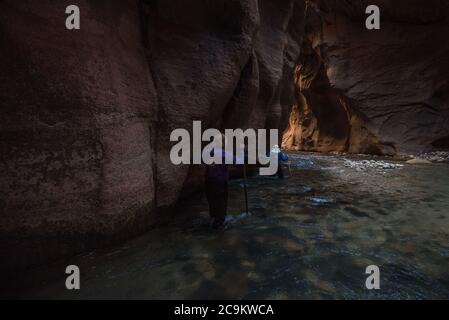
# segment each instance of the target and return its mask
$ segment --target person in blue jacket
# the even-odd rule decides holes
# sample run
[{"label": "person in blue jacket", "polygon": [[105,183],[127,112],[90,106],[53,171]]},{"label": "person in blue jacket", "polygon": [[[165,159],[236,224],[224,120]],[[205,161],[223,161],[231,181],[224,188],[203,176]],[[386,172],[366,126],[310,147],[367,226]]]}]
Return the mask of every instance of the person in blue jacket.
[{"label": "person in blue jacket", "polygon": [[284,153],[283,153],[278,145],[274,145],[270,152],[273,154],[277,154],[278,156],[278,167],[277,176],[281,179],[285,178],[284,177],[283,171],[281,163],[287,161],[288,161],[288,156]]}]

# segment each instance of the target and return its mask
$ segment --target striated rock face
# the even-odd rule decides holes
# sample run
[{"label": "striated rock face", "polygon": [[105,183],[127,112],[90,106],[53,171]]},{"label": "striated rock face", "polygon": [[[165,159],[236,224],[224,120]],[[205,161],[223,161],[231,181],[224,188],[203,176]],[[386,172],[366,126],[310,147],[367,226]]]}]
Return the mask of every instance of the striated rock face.
[{"label": "striated rock face", "polygon": [[302,0],[172,0],[76,1],[81,11],[81,31],[65,30],[65,8],[72,3],[68,1],[19,1],[5,0],[0,3],[0,169],[0,254],[3,258],[0,270],[22,268],[122,240],[143,231],[166,216],[177,200],[202,186],[202,167],[178,167],[171,164],[169,157],[171,131],[176,128],[191,128],[193,120],[201,120],[204,127],[278,128],[285,124],[293,102],[293,71],[300,54],[306,2]]},{"label": "striated rock face", "polygon": [[[449,4],[445,1],[436,0],[428,1],[349,1],[321,0],[312,2],[307,15],[307,33],[297,71],[297,101],[290,118],[290,125],[284,136],[283,147],[313,151],[340,151],[360,153],[416,153],[448,148],[449,126],[449,43],[447,36],[449,29]],[[381,10],[381,30],[369,31],[365,28],[365,8],[371,4],[377,4]]]},{"label": "striated rock face", "polygon": [[382,154],[382,146],[377,138],[365,125],[365,117],[355,108],[355,104],[340,91],[332,86],[327,75],[327,71],[323,61],[318,53],[314,49],[306,39],[302,48],[301,58],[296,69],[296,103],[293,107],[290,117],[289,126],[283,137],[283,147],[287,149],[326,152],[331,151],[376,154]]}]

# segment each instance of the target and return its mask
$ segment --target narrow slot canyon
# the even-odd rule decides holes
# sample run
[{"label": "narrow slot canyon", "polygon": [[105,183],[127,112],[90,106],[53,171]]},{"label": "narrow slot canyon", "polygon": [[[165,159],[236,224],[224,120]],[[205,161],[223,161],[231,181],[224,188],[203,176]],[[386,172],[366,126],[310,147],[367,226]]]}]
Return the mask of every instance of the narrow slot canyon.
[{"label": "narrow slot canyon", "polygon": [[386,155],[396,155],[394,144],[390,145],[384,144],[367,128],[367,119],[341,91],[332,87],[327,76],[327,71],[321,58],[311,47],[310,43],[306,43],[302,47],[300,62],[295,69],[296,102],[292,108],[288,129],[283,133],[282,147],[287,150],[315,152],[335,152],[357,154]]},{"label": "narrow slot canyon", "polygon": [[[44,299],[436,299],[449,297],[448,259],[449,243],[449,6],[446,0],[374,0],[381,10],[381,30],[366,30],[366,7],[373,4],[368,0],[172,0],[76,1],[81,13],[81,29],[68,31],[63,24],[68,1],[2,1],[0,5],[0,249],[1,297]],[[277,176],[259,176],[257,165],[231,167],[227,201],[226,230],[211,230],[206,165],[173,164],[171,134],[181,127],[194,137],[193,121],[200,121],[203,129],[279,130],[279,144],[288,159],[282,162]],[[78,265],[83,271],[83,291],[67,291],[62,284],[66,265]],[[371,265],[381,265],[383,291],[365,290],[365,267]]]}]

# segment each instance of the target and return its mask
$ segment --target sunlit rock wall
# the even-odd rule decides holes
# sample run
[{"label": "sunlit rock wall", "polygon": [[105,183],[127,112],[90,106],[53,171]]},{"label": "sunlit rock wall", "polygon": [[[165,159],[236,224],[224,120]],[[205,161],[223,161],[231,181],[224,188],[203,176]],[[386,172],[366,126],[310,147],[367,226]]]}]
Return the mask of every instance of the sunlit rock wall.
[{"label": "sunlit rock wall", "polygon": [[[438,0],[424,1],[415,0],[387,1],[347,1],[324,0],[313,1],[307,16],[307,35],[304,41],[297,84],[298,98],[290,120],[290,126],[284,137],[284,147],[312,151],[335,151],[394,154],[399,153],[416,153],[449,148],[449,39],[449,5],[447,1]],[[365,8],[371,4],[377,4],[381,11],[381,30],[368,31],[365,27]]]}]

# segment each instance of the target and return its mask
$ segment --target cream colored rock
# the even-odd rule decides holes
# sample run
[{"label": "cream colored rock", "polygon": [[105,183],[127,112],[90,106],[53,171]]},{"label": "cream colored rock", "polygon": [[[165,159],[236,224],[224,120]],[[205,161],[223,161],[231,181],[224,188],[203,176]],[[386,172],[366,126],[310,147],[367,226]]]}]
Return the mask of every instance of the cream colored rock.
[{"label": "cream colored rock", "polygon": [[431,164],[432,162],[426,159],[420,158],[414,158],[405,162],[408,164]]}]

